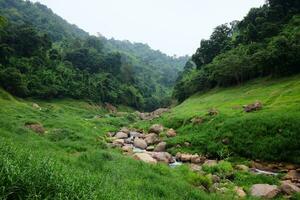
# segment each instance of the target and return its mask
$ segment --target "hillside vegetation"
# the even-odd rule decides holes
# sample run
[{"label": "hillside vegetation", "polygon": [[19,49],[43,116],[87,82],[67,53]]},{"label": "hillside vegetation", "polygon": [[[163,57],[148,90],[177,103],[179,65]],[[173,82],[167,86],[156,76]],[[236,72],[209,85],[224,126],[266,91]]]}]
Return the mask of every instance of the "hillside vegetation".
[{"label": "hillside vegetation", "polygon": [[[187,167],[174,170],[163,164],[153,166],[127,158],[117,150],[107,149],[104,138],[107,131],[112,131],[130,123],[136,118],[129,113],[117,117],[96,105],[74,100],[50,101],[23,100],[15,98],[1,90],[0,97],[0,147],[1,151],[0,162],[0,182],[1,188],[0,199],[125,199],[194,199],[221,199],[207,194],[196,188],[205,178],[189,171]],[[30,123],[41,123],[47,132],[40,135],[25,126]],[[33,102],[41,105],[41,110],[33,106]]]},{"label": "hillside vegetation", "polygon": [[39,3],[33,3],[21,0],[0,0],[0,57],[0,85],[11,93],[20,97],[35,97],[43,99],[66,98],[86,99],[98,103],[108,102],[115,105],[122,104],[142,110],[151,110],[163,106],[168,106],[171,101],[171,90],[177,77],[177,73],[181,70],[188,58],[187,56],[178,58],[168,56],[152,49],[147,45],[125,41],[109,40],[102,36],[92,36],[75,26],[68,23],[45,6]]},{"label": "hillside vegetation", "polygon": [[247,15],[242,21],[234,21],[229,24],[224,24],[216,27],[208,40],[202,40],[200,46],[192,57],[192,61],[196,63],[196,68],[191,65],[187,65],[184,71],[178,79],[174,91],[174,96],[181,102],[190,96],[200,91],[205,91],[215,87],[225,87],[242,84],[249,80],[261,77],[269,76],[278,77],[292,75],[300,72],[299,60],[300,56],[300,5],[299,1],[289,0],[268,0],[265,5],[259,8],[252,8]]},{"label": "hillside vegetation", "polygon": [[[212,158],[226,159],[230,157],[241,156],[252,159],[258,159],[270,161],[283,161],[295,163],[300,163],[300,136],[299,132],[300,128],[300,75],[288,78],[276,79],[267,78],[254,80],[242,86],[237,86],[229,88],[217,88],[204,93],[197,94],[189,98],[181,104],[172,109],[170,113],[166,114],[160,119],[152,123],[162,123],[167,127],[176,129],[178,133],[176,137],[168,140],[169,147],[172,152],[194,152],[207,155]],[[263,106],[262,110],[249,113],[244,112],[243,106],[257,102],[261,102]],[[201,119],[199,124],[192,122],[192,119]],[[210,110],[215,111],[219,114],[213,115],[209,115]],[[192,143],[190,147],[184,147],[184,142]],[[150,125],[142,123],[137,126],[146,127]],[[228,144],[223,143],[224,139],[228,140]],[[178,148],[179,143],[182,147]]]}]

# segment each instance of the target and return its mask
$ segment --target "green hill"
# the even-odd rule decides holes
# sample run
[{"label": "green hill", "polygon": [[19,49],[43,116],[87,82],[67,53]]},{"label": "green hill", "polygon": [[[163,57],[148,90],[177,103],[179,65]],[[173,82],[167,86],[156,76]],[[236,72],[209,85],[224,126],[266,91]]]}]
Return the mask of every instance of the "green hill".
[{"label": "green hill", "polygon": [[[123,156],[119,150],[107,149],[104,138],[106,132],[116,130],[133,122],[134,118],[129,112],[117,117],[109,113],[104,109],[94,104],[89,104],[81,101],[69,100],[41,101],[16,99],[4,91],[0,89],[0,148],[1,152],[0,161],[0,182],[1,188],[0,199],[125,199],[179,199],[219,199],[196,188],[201,180],[206,180],[205,178],[189,171],[187,167],[174,170],[163,164],[152,166]],[[42,124],[46,131],[44,134],[40,135],[30,130],[25,124],[38,123]],[[41,110],[33,106],[33,102],[41,105]]]},{"label": "green hill", "polygon": [[[234,156],[241,156],[252,159],[259,159],[271,161],[283,161],[296,163],[300,163],[300,123],[300,75],[287,78],[275,79],[267,78],[254,80],[244,85],[227,88],[217,88],[204,93],[197,94],[189,98],[181,104],[172,109],[170,113],[165,115],[156,122],[163,123],[166,127],[177,129],[178,133],[177,137],[173,139],[169,139],[170,149],[174,152],[180,151],[195,152],[208,155],[213,158],[217,157],[222,159]],[[261,110],[249,113],[244,112],[243,106],[254,103],[257,101],[261,102],[263,106]],[[184,142],[191,142],[191,147],[176,148],[177,144],[184,146]],[[199,124],[192,123],[193,118],[200,118],[204,121]],[[219,113],[214,116],[209,115],[209,110],[215,110]],[[229,144],[222,144],[224,139],[229,140]]]}]

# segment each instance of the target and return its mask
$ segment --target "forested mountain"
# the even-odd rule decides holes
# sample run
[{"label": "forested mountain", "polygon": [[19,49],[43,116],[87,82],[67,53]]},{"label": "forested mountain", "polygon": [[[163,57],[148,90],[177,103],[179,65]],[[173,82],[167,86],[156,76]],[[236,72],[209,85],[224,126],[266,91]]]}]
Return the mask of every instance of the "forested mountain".
[{"label": "forested mountain", "polygon": [[203,91],[219,86],[228,86],[241,84],[248,80],[259,77],[266,76],[281,76],[293,74],[300,72],[300,1],[292,0],[268,0],[265,5],[259,8],[252,8],[246,17],[240,22],[236,21],[216,27],[211,36],[208,40],[202,40],[200,46],[192,58],[197,67],[195,67],[189,62],[186,66],[184,71],[180,76],[177,81],[174,92],[174,96],[181,102],[196,92]]},{"label": "forested mountain", "polygon": [[21,0],[0,0],[1,31],[0,42],[0,85],[7,90],[15,95],[23,97],[54,98],[63,97],[82,98],[98,102],[109,102],[113,104],[122,104],[145,110],[150,110],[162,106],[167,106],[171,99],[171,90],[177,77],[177,73],[182,69],[188,57],[175,58],[151,49],[148,45],[105,38],[101,36],[92,36],[58,16],[45,6],[39,3],[33,3]]}]

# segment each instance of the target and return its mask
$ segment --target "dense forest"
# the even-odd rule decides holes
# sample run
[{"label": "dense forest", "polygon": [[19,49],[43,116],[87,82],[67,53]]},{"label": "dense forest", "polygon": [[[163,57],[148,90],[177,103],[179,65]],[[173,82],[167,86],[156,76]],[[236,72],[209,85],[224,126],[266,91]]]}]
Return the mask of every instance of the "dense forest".
[{"label": "dense forest", "polygon": [[215,28],[209,39],[201,41],[200,46],[187,64],[177,80],[174,92],[174,96],[180,101],[184,100],[195,93],[203,91],[220,86],[222,87],[242,84],[246,81],[254,78],[266,76],[278,77],[293,74],[300,72],[300,1],[292,0],[268,0],[265,5],[259,8],[252,8],[245,18],[241,21],[234,21],[228,24],[223,24]]},{"label": "dense forest", "polygon": [[170,57],[158,51],[152,50],[148,45],[126,41],[120,41],[99,36],[92,36],[75,26],[70,24],[42,4],[19,0],[0,0],[0,74],[0,85],[6,90],[19,97],[33,97],[42,99],[61,98],[67,97],[88,100],[100,103],[108,102],[114,104],[121,104],[144,110],[152,110],[158,107],[170,105],[171,100],[171,91],[177,77],[177,73],[181,71],[188,57]]}]

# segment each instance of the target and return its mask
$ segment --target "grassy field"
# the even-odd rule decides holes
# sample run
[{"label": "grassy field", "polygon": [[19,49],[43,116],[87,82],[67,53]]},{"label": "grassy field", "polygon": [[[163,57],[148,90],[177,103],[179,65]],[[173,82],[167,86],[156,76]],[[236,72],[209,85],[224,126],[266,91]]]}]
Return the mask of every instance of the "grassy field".
[{"label": "grassy field", "polygon": [[[134,116],[128,113],[118,117],[107,113],[104,109],[96,105],[73,100],[41,101],[16,99],[5,92],[1,89],[0,94],[0,149],[1,153],[0,160],[0,199],[154,199],[221,199],[217,196],[206,194],[197,187],[209,180],[204,177],[192,172],[186,166],[174,170],[165,165],[148,165],[122,155],[120,151],[107,149],[103,139],[106,132],[116,130],[125,125],[132,123]],[[43,124],[46,130],[46,134],[40,135],[24,127],[27,122],[35,122]],[[42,110],[32,108],[33,101],[41,106]]]},{"label": "grassy field", "polygon": [[[164,164],[152,165],[145,164],[122,155],[121,151],[106,148],[105,135],[107,131],[114,131],[124,126],[134,126],[146,129],[153,123],[162,123],[167,127],[176,129],[178,133],[177,137],[167,140],[170,151],[174,153],[178,151],[196,152],[232,161],[235,156],[244,157],[240,162],[248,162],[247,159],[257,159],[294,162],[300,163],[300,123],[300,75],[288,78],[277,80],[260,79],[239,87],[223,89],[216,89],[204,94],[198,94],[187,100],[160,118],[149,122],[137,121],[136,116],[130,112],[115,114],[110,114],[100,106],[90,103],[69,99],[50,101],[42,101],[31,99],[17,99],[0,89],[0,199],[133,199],[142,200],[149,199],[184,199],[188,200],[197,199],[233,199],[233,188],[240,185],[247,193],[252,185],[258,183],[279,184],[279,178],[234,171],[230,163],[224,162],[211,169],[205,169],[205,174],[192,173],[186,165],[173,170]],[[229,190],[225,194],[207,193],[198,187],[212,188],[212,181],[210,173],[216,174],[222,178],[221,184]],[[258,100],[263,103],[263,110],[251,113],[243,113],[242,105],[252,103]],[[26,123],[41,123],[46,130],[45,134],[40,135],[25,127]],[[204,123],[197,125],[190,122],[195,117],[200,117],[204,119]],[[215,116],[206,115],[211,108],[217,109],[219,114]],[[229,140],[227,146],[221,142],[224,138]],[[33,103],[40,105],[41,110],[34,108]],[[189,141],[192,145],[187,147],[182,144]],[[181,149],[174,146],[181,143]],[[127,107],[120,110],[131,111]]]},{"label": "grassy field", "polygon": [[[170,150],[174,153],[178,151],[195,152],[202,153],[214,158],[218,157],[222,159],[233,156],[241,156],[252,159],[260,159],[270,161],[283,161],[296,163],[300,163],[300,75],[281,79],[273,79],[267,78],[255,80],[241,86],[228,88],[218,88],[203,94],[198,94],[188,99],[181,104],[172,109],[170,113],[165,114],[162,118],[154,120],[150,123],[162,123],[167,127],[177,129],[178,136],[168,140]],[[242,106],[256,102],[259,101],[263,104],[262,110],[250,113],[244,112]],[[204,120],[202,124],[193,124],[190,120],[198,116]],[[149,122],[140,122],[135,125],[146,129],[149,125]],[[215,116],[208,115],[209,109],[215,109],[220,113]],[[191,147],[184,147],[184,142],[191,142]],[[182,148],[174,148],[177,144],[181,144]],[[223,144],[225,138],[229,143]]]}]

